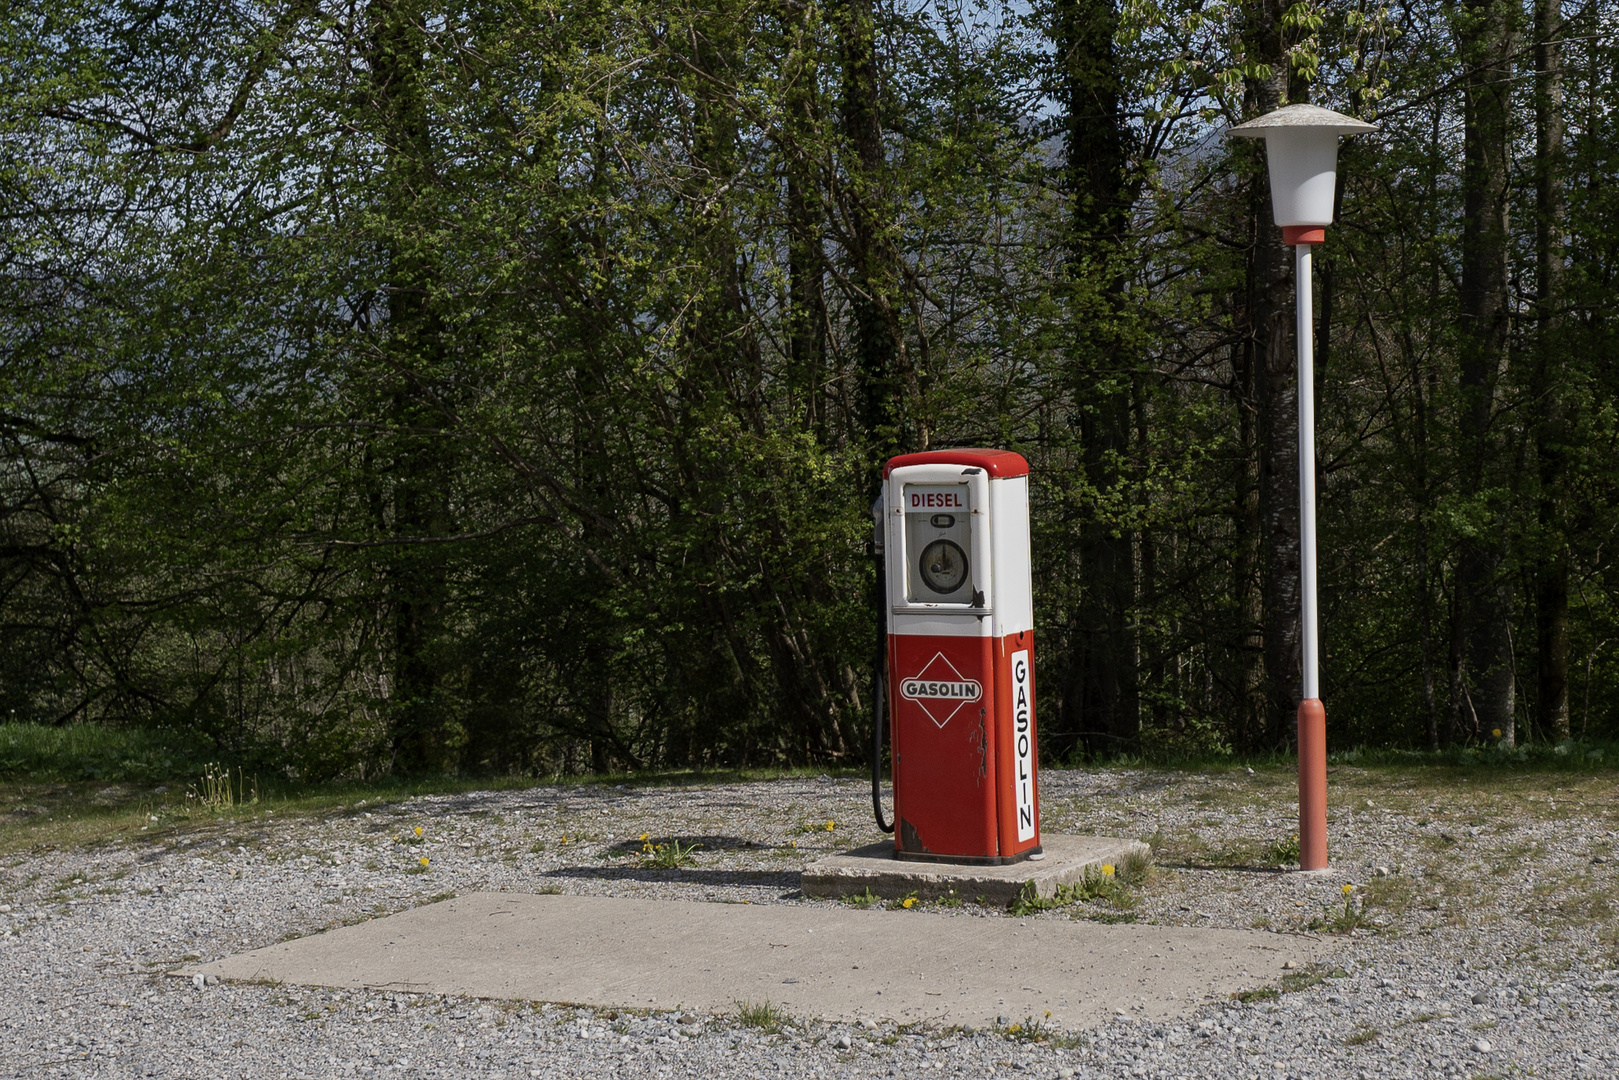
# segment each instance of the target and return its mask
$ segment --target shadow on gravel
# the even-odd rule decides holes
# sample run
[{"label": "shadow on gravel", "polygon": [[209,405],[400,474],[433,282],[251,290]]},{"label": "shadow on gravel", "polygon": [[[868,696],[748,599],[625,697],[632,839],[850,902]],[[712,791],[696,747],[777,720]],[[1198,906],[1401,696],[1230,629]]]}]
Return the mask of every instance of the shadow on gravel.
[{"label": "shadow on gravel", "polygon": [[1213,861],[1169,861],[1155,858],[1154,866],[1167,869],[1236,872],[1269,875],[1278,875],[1295,872],[1289,868],[1274,866],[1236,864]]},{"label": "shadow on gravel", "polygon": [[644,853],[644,847],[649,845],[655,849],[661,846],[668,847],[678,844],[681,849],[690,849],[703,854],[726,851],[755,851],[769,849],[776,846],[740,837],[721,835],[680,835],[676,836],[648,834],[646,840],[630,838],[605,848],[603,852],[611,852],[615,856],[637,856]]},{"label": "shadow on gravel", "polygon": [[578,866],[559,868],[537,876],[544,878],[573,879],[608,881],[638,881],[652,883],[682,883],[707,886],[770,887],[798,890],[801,875],[798,870],[785,871],[743,871],[684,868],[676,869],[661,869],[636,866]]}]

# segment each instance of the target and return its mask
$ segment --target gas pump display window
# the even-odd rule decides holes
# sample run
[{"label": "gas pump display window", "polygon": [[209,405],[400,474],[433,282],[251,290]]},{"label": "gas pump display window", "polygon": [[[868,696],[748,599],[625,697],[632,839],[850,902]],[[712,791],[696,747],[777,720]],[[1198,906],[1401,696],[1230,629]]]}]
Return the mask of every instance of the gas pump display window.
[{"label": "gas pump display window", "polygon": [[906,600],[915,603],[970,603],[972,599],[972,551],[968,484],[911,484],[903,488],[907,566]]},{"label": "gas pump display window", "polygon": [[919,570],[923,584],[932,592],[943,595],[956,592],[967,580],[968,564],[965,552],[953,541],[946,539],[937,539],[928,544],[922,551],[919,561]]}]

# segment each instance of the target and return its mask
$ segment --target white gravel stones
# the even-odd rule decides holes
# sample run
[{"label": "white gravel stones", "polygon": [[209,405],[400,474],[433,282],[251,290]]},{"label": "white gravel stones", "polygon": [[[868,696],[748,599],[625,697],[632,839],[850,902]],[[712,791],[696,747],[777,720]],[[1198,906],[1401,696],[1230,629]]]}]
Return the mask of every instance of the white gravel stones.
[{"label": "white gravel stones", "polygon": [[[1527,777],[1520,793],[1413,792],[1398,782],[1361,777],[1352,798],[1337,799],[1353,770],[1334,774],[1331,852],[1336,873],[1318,879],[1264,869],[1263,854],[1294,831],[1291,777],[1269,770],[1202,775],[1143,771],[1047,772],[1041,794],[1046,829],[1158,838],[1160,871],[1139,893],[1136,918],[1189,925],[1296,931],[1343,915],[1345,883],[1358,919],[1340,920],[1338,975],[1298,968],[1252,973],[1256,990],[1281,984],[1282,993],[1202,1007],[1169,1024],[1136,1019],[1126,1007],[1100,1028],[1038,1043],[1036,1018],[1004,1018],[1019,1034],[791,1020],[776,1033],[682,1010],[645,1014],[368,991],[191,982],[164,977],[165,971],[478,888],[798,904],[797,870],[822,853],[876,840],[863,782],[808,780],[697,787],[556,787],[345,806],[316,821],[269,813],[232,822],[208,820],[84,850],[44,851],[0,859],[0,1077],[479,1077],[861,1080],[891,1076],[1307,1078],[1506,1075],[1615,1076],[1618,982],[1608,897],[1619,893],[1612,867],[1615,799],[1557,793],[1558,777]],[[693,867],[657,870],[639,858],[641,837],[701,843]],[[958,917],[1002,917],[968,904]],[[1070,918],[1064,909],[1028,918]]]}]

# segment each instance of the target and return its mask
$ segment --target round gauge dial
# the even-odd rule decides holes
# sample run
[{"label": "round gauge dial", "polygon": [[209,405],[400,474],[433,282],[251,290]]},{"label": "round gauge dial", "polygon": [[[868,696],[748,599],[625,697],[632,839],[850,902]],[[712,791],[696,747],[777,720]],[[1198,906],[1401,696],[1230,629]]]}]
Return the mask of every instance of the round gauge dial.
[{"label": "round gauge dial", "polygon": [[949,539],[936,539],[923,548],[919,561],[921,579],[928,589],[937,594],[950,594],[959,589],[966,581],[968,572],[968,561],[965,553],[959,545]]}]

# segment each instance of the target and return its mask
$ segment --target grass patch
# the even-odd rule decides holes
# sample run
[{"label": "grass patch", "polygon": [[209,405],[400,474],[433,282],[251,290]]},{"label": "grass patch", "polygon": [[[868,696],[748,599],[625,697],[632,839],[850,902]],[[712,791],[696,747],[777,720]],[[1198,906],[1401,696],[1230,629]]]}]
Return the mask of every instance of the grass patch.
[{"label": "grass patch", "polygon": [[1309,989],[1330,979],[1345,978],[1347,973],[1343,970],[1310,963],[1299,970],[1284,971],[1277,986],[1263,987],[1240,991],[1232,995],[1233,999],[1246,1004],[1278,1000],[1281,994],[1297,992]]},{"label": "grass patch", "polygon": [[55,726],[18,723],[0,723],[0,780],[26,780],[36,783],[71,783],[87,781],[106,783],[149,783],[197,775],[217,755],[212,743],[199,736],[173,730],[113,729],[90,724]]},{"label": "grass patch", "polygon": [[1350,1047],[1366,1045],[1376,1041],[1380,1037],[1381,1033],[1377,1028],[1366,1027],[1350,1035],[1343,1040],[1343,1046]]},{"label": "grass patch", "polygon": [[1262,855],[1263,861],[1284,866],[1300,863],[1300,855],[1299,838],[1294,836],[1286,840],[1274,842],[1265,849]]},{"label": "grass patch", "polygon": [[868,885],[861,893],[849,895],[842,898],[844,903],[862,909],[868,909],[878,902],[880,898],[872,893]]},{"label": "grass patch", "polygon": [[218,813],[241,807],[256,805],[259,801],[258,782],[256,777],[250,782],[240,767],[234,780],[230,769],[215,762],[209,762],[204,766],[201,778],[189,786],[186,795],[189,807],[203,812]]},{"label": "grass patch", "polygon": [[1377,929],[1381,926],[1371,919],[1364,903],[1357,903],[1353,887],[1346,884],[1343,888],[1343,901],[1341,909],[1332,905],[1323,905],[1323,913],[1309,922],[1308,927],[1313,930],[1323,930],[1334,933],[1349,933],[1356,929],[1368,928]]},{"label": "grass patch", "polygon": [[1303,991],[1323,983],[1330,979],[1339,979],[1347,977],[1347,971],[1316,964],[1311,964],[1299,969],[1284,972],[1280,981],[1281,992],[1289,993]]},{"label": "grass patch", "polygon": [[703,846],[694,842],[683,846],[677,837],[665,843],[656,843],[650,839],[643,841],[642,851],[642,867],[658,869],[674,869],[686,866],[696,866],[696,860],[693,853]]},{"label": "grass patch", "polygon": [[1041,897],[1036,894],[1033,883],[1028,883],[1020,894],[1008,907],[1009,914],[1018,916],[1080,904],[1100,905],[1116,917],[1128,912],[1135,906],[1136,900],[1131,887],[1145,883],[1151,872],[1150,859],[1133,854],[1118,867],[1106,863],[1100,869],[1088,868],[1082,880],[1059,886],[1051,897]]},{"label": "grass patch", "polygon": [[771,1034],[778,1034],[784,1025],[791,1021],[786,1011],[768,1001],[757,1003],[736,1002],[736,1019],[739,1024]]},{"label": "grass patch", "polygon": [[1436,1012],[1422,1012],[1397,1023],[1394,1027],[1399,1028],[1411,1025],[1431,1022],[1432,1021],[1443,1017],[1448,1014]]}]

